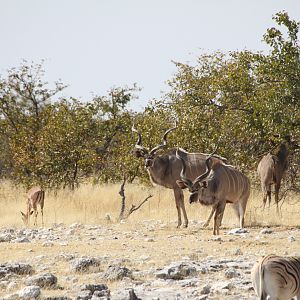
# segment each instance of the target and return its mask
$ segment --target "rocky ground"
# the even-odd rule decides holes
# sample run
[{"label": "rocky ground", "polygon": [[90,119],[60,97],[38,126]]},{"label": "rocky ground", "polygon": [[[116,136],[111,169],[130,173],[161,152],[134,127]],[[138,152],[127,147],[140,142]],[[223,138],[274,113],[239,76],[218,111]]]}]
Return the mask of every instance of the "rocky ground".
[{"label": "rocky ground", "polygon": [[229,299],[256,299],[250,279],[250,271],[256,260],[265,254],[274,253],[280,255],[300,255],[300,229],[284,227],[262,228],[249,228],[242,230],[223,229],[220,236],[212,236],[212,229],[202,229],[200,223],[195,222],[186,229],[176,229],[175,224],[167,225],[160,221],[145,221],[133,224],[126,223],[116,224],[109,223],[95,226],[79,224],[78,223],[67,226],[63,224],[55,224],[51,227],[34,229],[0,228],[0,299],[94,299]]}]

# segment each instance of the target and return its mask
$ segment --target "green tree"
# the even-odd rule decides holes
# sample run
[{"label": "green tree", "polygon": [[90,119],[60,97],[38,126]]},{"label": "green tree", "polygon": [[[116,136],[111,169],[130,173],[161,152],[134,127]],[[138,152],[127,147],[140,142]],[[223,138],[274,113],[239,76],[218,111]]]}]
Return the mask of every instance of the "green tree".
[{"label": "green tree", "polygon": [[97,149],[97,153],[100,154],[97,165],[97,181],[101,181],[105,182],[110,181],[118,181],[122,180],[124,176],[131,182],[139,173],[139,167],[137,162],[134,158],[131,153],[134,139],[131,130],[132,124],[135,114],[127,109],[129,102],[137,98],[136,93],[141,90],[135,84],[131,87],[118,87],[113,88],[109,91],[107,96],[95,97],[94,101],[99,105],[99,120],[101,121],[102,143]]},{"label": "green tree", "polygon": [[298,35],[299,23],[289,19],[287,13],[282,12],[275,14],[274,19],[279,26],[283,26],[286,34],[275,28],[269,28],[263,40],[271,47],[270,53],[253,53],[249,51],[233,52],[226,54],[218,52],[208,55],[204,54],[200,56],[195,66],[175,62],[178,71],[169,82],[171,91],[162,102],[168,110],[172,110],[177,115],[181,129],[175,133],[179,135],[178,142],[189,151],[197,151],[210,152],[218,143],[219,147],[218,152],[228,158],[230,162],[238,166],[245,171],[255,169],[260,156],[271,149],[273,144],[280,142],[283,136],[289,134],[295,139],[299,141],[299,116],[300,63]]},{"label": "green tree", "polygon": [[[36,177],[37,156],[36,158],[38,138],[40,132],[48,121],[44,114],[44,112],[59,92],[63,90],[65,86],[60,82],[55,82],[55,87],[51,89],[43,79],[44,72],[42,67],[42,63],[29,65],[25,60],[18,69],[14,68],[9,70],[6,78],[1,78],[0,83],[0,105],[1,133],[2,139],[5,144],[4,148],[7,152],[3,161],[7,170],[7,175],[10,171],[11,178],[22,181],[25,177],[31,176],[36,183],[41,179]],[[31,180],[27,180],[28,186]]]}]

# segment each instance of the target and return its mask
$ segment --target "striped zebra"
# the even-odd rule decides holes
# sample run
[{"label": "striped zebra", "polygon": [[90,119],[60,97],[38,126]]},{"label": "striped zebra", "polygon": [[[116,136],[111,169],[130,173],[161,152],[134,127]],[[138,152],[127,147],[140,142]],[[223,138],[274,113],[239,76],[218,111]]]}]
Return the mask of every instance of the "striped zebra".
[{"label": "striped zebra", "polygon": [[213,235],[219,234],[219,228],[221,224],[226,204],[227,203],[232,203],[237,215],[239,219],[240,227],[244,228],[244,216],[247,203],[250,193],[250,183],[248,178],[243,174],[232,166],[226,164],[220,160],[216,161],[212,160],[211,155],[205,160],[206,167],[206,171],[201,175],[192,181],[186,176],[186,164],[179,151],[177,151],[176,156],[182,161],[182,169],[180,175],[181,180],[177,180],[177,183],[180,188],[188,188],[190,193],[189,202],[191,203],[200,201],[199,202],[204,205],[213,205],[214,217]]},{"label": "striped zebra", "polygon": [[27,193],[27,209],[26,213],[21,212],[23,223],[27,226],[29,225],[30,215],[35,214],[35,218],[34,225],[37,225],[37,214],[38,216],[37,206],[39,205],[41,210],[42,220],[42,225],[44,225],[43,216],[44,201],[45,193],[43,189],[42,191],[42,188],[38,186],[33,186]]},{"label": "striped zebra", "polygon": [[260,300],[266,300],[264,299],[275,300],[287,300],[291,299],[296,296],[298,300],[300,299],[300,257],[284,257],[273,255],[267,255],[255,264],[252,270],[251,275],[253,285],[256,293]]}]

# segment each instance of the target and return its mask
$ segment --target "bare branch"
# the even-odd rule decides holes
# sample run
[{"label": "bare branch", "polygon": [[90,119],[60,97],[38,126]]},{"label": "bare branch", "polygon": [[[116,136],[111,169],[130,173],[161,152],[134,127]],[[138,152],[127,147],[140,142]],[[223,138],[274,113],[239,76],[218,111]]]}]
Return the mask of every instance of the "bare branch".
[{"label": "bare branch", "polygon": [[119,217],[119,221],[126,219],[135,211],[141,208],[141,206],[145,203],[152,197],[154,197],[151,195],[147,196],[138,206],[132,205],[132,206],[126,215],[125,217],[124,215],[126,204],[125,188],[124,187],[127,179],[125,175],[122,183],[120,187],[119,195],[121,196],[121,208]]},{"label": "bare branch", "polygon": [[150,195],[146,197],[138,206],[132,205],[132,206],[129,211],[126,217],[127,218],[135,211],[137,210],[152,197],[154,196],[152,195]]},{"label": "bare branch", "polygon": [[124,187],[126,182],[126,176],[124,176],[123,183],[121,185],[120,189],[119,194],[121,197],[121,209],[119,217],[119,221],[124,219],[124,215],[125,207],[126,202],[125,191]]}]

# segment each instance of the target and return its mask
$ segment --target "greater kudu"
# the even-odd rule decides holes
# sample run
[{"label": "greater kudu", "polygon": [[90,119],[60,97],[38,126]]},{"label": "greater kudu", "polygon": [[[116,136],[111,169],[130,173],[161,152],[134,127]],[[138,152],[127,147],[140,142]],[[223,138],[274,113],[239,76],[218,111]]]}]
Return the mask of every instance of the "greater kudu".
[{"label": "greater kudu", "polygon": [[198,202],[204,205],[211,205],[215,211],[214,218],[213,235],[219,234],[219,228],[221,224],[226,204],[227,203],[232,203],[239,219],[240,228],[244,228],[244,216],[247,203],[250,193],[250,183],[248,178],[243,174],[230,165],[226,165],[222,160],[213,161],[211,155],[207,157],[205,162],[206,166],[206,171],[192,181],[187,172],[186,171],[186,163],[180,152],[178,150],[176,155],[179,160],[181,160],[182,168],[180,175],[180,180],[177,180],[177,185],[183,189],[187,187],[190,193],[189,203]]},{"label": "greater kudu", "polygon": [[[177,227],[180,227],[182,223],[181,216],[181,210],[184,218],[184,227],[188,227],[188,219],[185,207],[183,193],[176,183],[177,180],[180,179],[180,174],[182,166],[180,160],[176,156],[176,150],[174,149],[162,154],[158,154],[159,150],[164,148],[167,144],[167,135],[177,127],[169,128],[163,135],[163,143],[155,147],[151,150],[149,150],[142,145],[142,137],[140,132],[132,126],[133,131],[138,134],[138,140],[132,152],[137,157],[142,157],[144,160],[144,164],[149,174],[151,182],[154,184],[160,185],[173,190],[175,199],[178,216],[178,223]],[[181,149],[179,150],[181,154],[188,166],[187,175],[191,178],[195,178],[200,174],[204,172],[206,168],[205,163],[208,154],[198,153],[189,153]],[[216,155],[211,158],[217,161],[226,159]],[[204,225],[207,226],[213,213],[213,211]]]},{"label": "greater kudu", "polygon": [[279,144],[279,145],[273,154],[269,153],[262,158],[258,165],[257,171],[261,181],[261,186],[263,193],[263,206],[264,208],[268,199],[269,206],[270,208],[271,198],[271,187],[274,183],[275,189],[275,201],[276,205],[277,213],[279,213],[279,204],[278,206],[279,198],[279,193],[282,179],[288,167],[289,148],[299,148],[295,141],[291,141],[290,137],[286,135],[285,139],[286,141]]}]

